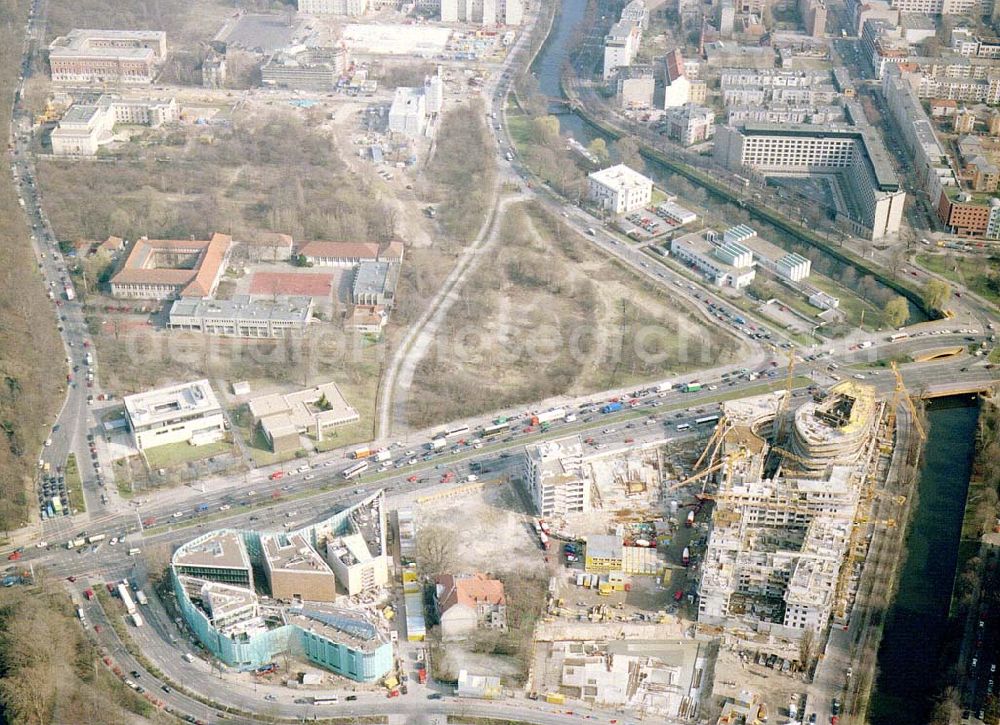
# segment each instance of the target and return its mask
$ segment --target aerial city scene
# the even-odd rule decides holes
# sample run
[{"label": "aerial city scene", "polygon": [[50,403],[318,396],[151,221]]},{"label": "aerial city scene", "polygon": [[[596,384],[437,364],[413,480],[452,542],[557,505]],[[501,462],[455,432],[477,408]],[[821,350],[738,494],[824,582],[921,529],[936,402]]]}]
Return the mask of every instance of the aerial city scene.
[{"label": "aerial city scene", "polygon": [[0,109],[9,172],[0,176],[0,629],[0,725],[193,723],[373,725],[926,725],[1000,725],[1000,0],[599,0],[3,0],[0,4]]}]

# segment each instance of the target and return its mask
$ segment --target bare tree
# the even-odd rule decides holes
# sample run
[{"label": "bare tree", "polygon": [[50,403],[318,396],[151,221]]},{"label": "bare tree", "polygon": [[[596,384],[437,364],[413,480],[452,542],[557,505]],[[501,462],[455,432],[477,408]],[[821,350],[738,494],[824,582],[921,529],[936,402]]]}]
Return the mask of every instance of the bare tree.
[{"label": "bare tree", "polygon": [[457,543],[453,532],[444,526],[433,525],[421,527],[417,536],[417,561],[420,570],[430,578],[451,571],[457,563]]}]

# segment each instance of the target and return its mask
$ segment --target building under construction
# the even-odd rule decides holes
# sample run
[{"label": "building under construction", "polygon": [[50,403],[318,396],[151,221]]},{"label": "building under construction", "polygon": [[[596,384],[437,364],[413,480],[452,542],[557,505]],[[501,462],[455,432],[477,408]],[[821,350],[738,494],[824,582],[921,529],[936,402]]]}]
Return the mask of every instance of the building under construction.
[{"label": "building under construction", "polygon": [[870,494],[880,456],[879,433],[885,407],[872,387],[846,380],[790,411],[788,391],[726,403],[718,426],[698,464],[717,472],[717,490],[703,496],[716,502],[710,535],[703,559],[699,595],[699,621],[747,634],[764,633],[795,641],[806,631],[822,632],[832,617],[843,618],[851,603],[854,576],[855,532],[866,520]]}]

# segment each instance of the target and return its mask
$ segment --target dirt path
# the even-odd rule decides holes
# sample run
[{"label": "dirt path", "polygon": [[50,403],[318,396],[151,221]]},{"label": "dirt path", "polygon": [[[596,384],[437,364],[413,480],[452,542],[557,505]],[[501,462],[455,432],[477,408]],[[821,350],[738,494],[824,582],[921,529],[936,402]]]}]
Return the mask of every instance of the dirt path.
[{"label": "dirt path", "polygon": [[466,277],[475,267],[474,261],[498,238],[501,225],[502,213],[513,203],[523,201],[525,197],[518,195],[499,198],[502,178],[499,174],[493,191],[496,202],[475,239],[466,247],[454,268],[417,322],[410,329],[394,353],[385,373],[379,398],[377,416],[379,437],[387,437],[394,429],[398,430],[406,425],[405,413],[407,397],[397,392],[409,390],[418,363],[427,352],[446,314],[458,298],[457,293]]}]

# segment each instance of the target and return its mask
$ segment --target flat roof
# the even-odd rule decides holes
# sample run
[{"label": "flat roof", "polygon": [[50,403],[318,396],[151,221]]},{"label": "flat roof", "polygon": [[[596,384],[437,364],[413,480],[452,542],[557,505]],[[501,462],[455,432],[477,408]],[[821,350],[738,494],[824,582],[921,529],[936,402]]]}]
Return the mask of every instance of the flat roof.
[{"label": "flat roof", "polygon": [[867,128],[852,126],[811,125],[807,124],[781,124],[754,122],[747,122],[739,125],[741,130],[745,135],[771,135],[824,138],[837,137],[847,137],[859,140],[871,165],[878,188],[883,191],[894,191],[900,188],[899,180],[894,170],[883,145],[870,132]]},{"label": "flat roof", "polygon": [[624,164],[620,164],[589,173],[589,178],[606,186],[616,188],[620,190],[627,188],[635,188],[652,184],[651,180]]},{"label": "flat roof", "polygon": [[190,416],[194,414],[210,414],[221,410],[218,400],[207,379],[203,379],[151,390],[141,393],[124,396],[123,401],[126,413],[133,427],[143,426],[175,419],[179,415]]},{"label": "flat roof", "polygon": [[359,612],[332,607],[310,602],[308,606],[291,608],[285,612],[285,621],[335,642],[347,644],[353,649],[371,652],[388,643],[384,635]]},{"label": "flat roof", "polygon": [[208,317],[231,318],[237,320],[265,320],[307,323],[312,315],[313,302],[311,297],[303,296],[281,296],[272,300],[252,298],[248,295],[238,295],[229,300],[211,300],[191,298],[176,300],[172,303],[169,313],[171,320],[176,316],[203,318]]},{"label": "flat roof", "polygon": [[[329,382],[317,386],[289,393],[276,393],[252,399],[248,404],[251,415],[259,422],[276,415],[285,415],[300,431],[316,424],[317,419],[321,425],[335,425],[358,420],[360,417],[357,411],[349,405],[334,382]],[[322,410],[318,405],[319,401],[325,398],[326,404]]]},{"label": "flat roof", "polygon": [[302,573],[321,573],[333,576],[333,572],[324,560],[309,543],[303,535],[298,533],[289,534],[277,533],[260,537],[264,555],[272,570],[281,571],[292,571]]},{"label": "flat roof", "polygon": [[623,556],[623,541],[622,537],[613,535],[589,535],[585,537],[586,543],[586,556],[592,558],[602,558],[621,559]]},{"label": "flat roof", "polygon": [[207,534],[184,545],[175,553],[173,561],[175,565],[193,567],[207,567],[250,570],[251,565],[241,537],[233,530],[219,530]]},{"label": "flat roof", "polygon": [[354,295],[365,294],[379,294],[394,288],[393,271],[393,264],[389,262],[374,261],[363,261],[358,266],[353,283],[352,290]]}]

